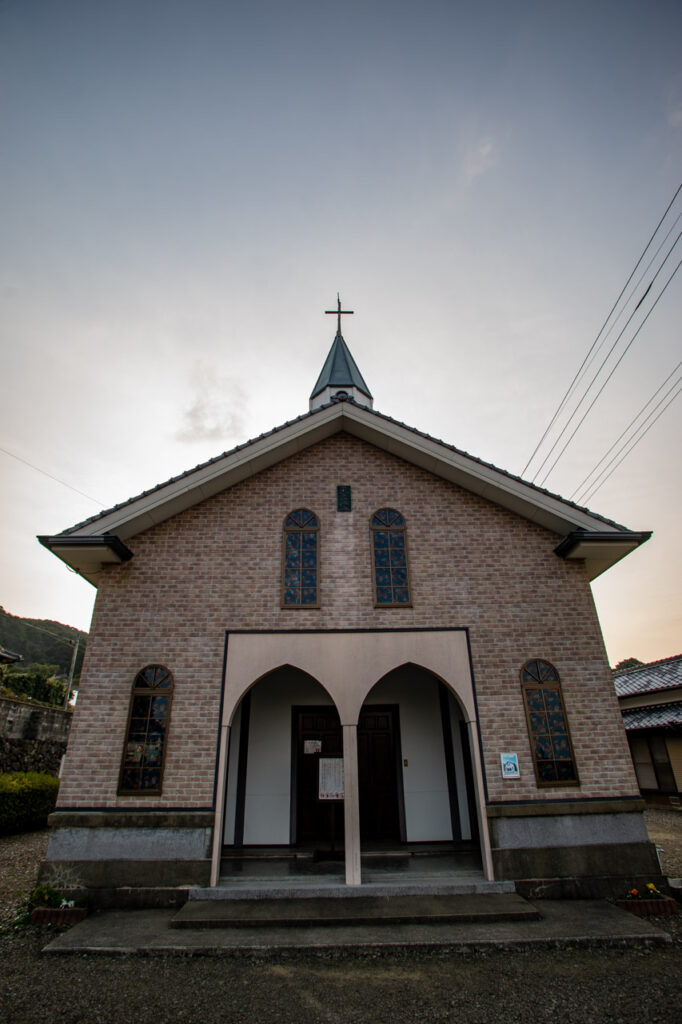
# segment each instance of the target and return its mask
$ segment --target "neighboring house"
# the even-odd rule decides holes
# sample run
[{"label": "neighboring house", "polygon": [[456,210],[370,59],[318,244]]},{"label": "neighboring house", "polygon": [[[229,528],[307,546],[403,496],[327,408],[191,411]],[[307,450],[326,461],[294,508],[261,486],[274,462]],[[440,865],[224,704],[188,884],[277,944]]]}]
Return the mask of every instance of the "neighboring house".
[{"label": "neighboring house", "polygon": [[47,861],[72,866],[90,887],[215,886],[225,850],[290,846],[322,851],[337,843],[345,853],[345,882],[363,883],[362,850],[444,842],[473,851],[484,879],[511,879],[546,894],[591,894],[621,889],[627,880],[658,877],[589,582],[649,539],[373,410],[373,398],[341,335],[339,328],[304,415],[55,536],[41,537],[43,545],[99,588]]},{"label": "neighboring house", "polygon": [[682,790],[682,654],[650,663],[614,671],[614,681],[640,789],[648,800],[678,803]]},{"label": "neighboring house", "polygon": [[12,664],[23,660],[22,656],[9,651],[0,645],[0,664]]}]

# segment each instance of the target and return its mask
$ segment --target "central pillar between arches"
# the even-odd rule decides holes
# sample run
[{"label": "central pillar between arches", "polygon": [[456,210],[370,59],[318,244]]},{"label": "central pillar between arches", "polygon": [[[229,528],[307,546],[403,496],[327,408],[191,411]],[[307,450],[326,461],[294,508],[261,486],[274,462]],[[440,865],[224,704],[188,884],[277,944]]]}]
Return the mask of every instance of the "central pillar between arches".
[{"label": "central pillar between arches", "polygon": [[356,886],[361,884],[361,851],[360,828],[357,725],[343,725],[344,789],[345,862],[345,876],[347,885]]}]

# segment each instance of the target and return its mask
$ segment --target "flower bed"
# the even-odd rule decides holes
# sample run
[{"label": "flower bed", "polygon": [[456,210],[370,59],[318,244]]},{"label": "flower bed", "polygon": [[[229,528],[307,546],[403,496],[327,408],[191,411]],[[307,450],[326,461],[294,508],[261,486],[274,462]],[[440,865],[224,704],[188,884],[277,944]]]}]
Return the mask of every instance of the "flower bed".
[{"label": "flower bed", "polygon": [[641,917],[656,916],[670,916],[678,913],[678,904],[674,899],[667,897],[647,899],[622,899],[616,900],[616,905],[621,908]]},{"label": "flower bed", "polygon": [[72,925],[81,922],[87,915],[87,909],[82,907],[72,907],[36,907],[32,910],[30,920],[32,924]]}]

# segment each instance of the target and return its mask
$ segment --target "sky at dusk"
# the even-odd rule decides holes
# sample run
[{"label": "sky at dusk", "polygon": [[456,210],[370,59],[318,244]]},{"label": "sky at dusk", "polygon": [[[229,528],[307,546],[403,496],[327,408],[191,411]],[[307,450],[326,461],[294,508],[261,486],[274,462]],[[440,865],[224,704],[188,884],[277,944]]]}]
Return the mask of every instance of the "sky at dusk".
[{"label": "sky at dusk", "polygon": [[[230,2],[223,0],[0,0],[0,341],[0,603],[8,612],[88,627],[96,591],[40,546],[35,535],[55,533],[307,410],[308,398],[334,336],[336,292],[355,314],[344,319],[344,336],[374,397],[374,408],[519,475],[682,178],[682,6],[678,1],[506,2]],[[610,660],[662,658],[682,651],[681,400],[674,403],[591,500],[588,507],[634,530],[653,529],[654,538],[592,585]],[[682,269],[670,284],[544,487],[568,497],[681,359]],[[682,257],[680,242],[653,288],[648,304]],[[682,194],[673,206],[666,231],[682,211]],[[662,253],[671,247],[682,226],[678,221]],[[635,305],[656,267],[632,298]]]}]

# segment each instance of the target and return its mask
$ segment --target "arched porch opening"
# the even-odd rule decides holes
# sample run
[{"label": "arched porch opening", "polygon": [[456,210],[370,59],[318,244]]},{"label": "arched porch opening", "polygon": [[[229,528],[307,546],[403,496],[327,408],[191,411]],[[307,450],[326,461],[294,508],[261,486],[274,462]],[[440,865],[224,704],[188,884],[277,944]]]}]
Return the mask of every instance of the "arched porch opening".
[{"label": "arched porch opening", "polygon": [[425,853],[430,846],[434,853],[448,854],[455,852],[470,856],[459,861],[481,870],[474,775],[466,715],[456,695],[436,674],[414,663],[406,663],[390,671],[377,681],[366,696],[358,721],[358,767],[361,846],[363,854],[401,846]]},{"label": "arched porch opening", "polygon": [[334,840],[343,846],[343,811],[330,812],[326,806],[322,815],[317,807],[317,781],[320,757],[342,757],[338,711],[332,699],[321,683],[304,671],[290,665],[283,665],[261,676],[241,697],[232,717],[226,763],[225,797],[222,840],[224,848],[236,850],[246,847],[284,847],[309,842]]}]

